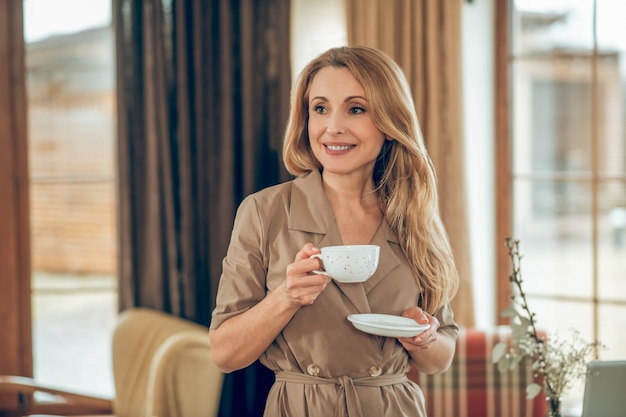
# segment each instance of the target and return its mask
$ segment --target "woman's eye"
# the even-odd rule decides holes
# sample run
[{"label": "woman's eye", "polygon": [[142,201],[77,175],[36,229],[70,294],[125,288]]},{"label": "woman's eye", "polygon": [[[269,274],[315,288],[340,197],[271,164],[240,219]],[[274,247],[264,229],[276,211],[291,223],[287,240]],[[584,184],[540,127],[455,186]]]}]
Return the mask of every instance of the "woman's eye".
[{"label": "woman's eye", "polygon": [[355,106],[350,108],[350,113],[353,114],[361,114],[365,112],[366,110],[362,107]]},{"label": "woman's eye", "polygon": [[320,114],[324,114],[326,111],[326,109],[321,105],[315,105],[312,110],[316,113]]}]

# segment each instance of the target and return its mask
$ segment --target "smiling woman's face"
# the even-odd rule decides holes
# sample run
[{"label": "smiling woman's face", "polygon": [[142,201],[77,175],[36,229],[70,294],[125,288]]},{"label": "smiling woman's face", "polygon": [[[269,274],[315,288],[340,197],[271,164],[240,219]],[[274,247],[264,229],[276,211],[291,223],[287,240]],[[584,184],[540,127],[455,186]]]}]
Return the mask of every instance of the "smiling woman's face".
[{"label": "smiling woman's face", "polygon": [[324,168],[325,173],[345,175],[359,173],[371,179],[376,159],[385,140],[384,134],[375,126],[370,111],[371,107],[363,87],[346,68],[325,67],[316,74],[311,83],[309,94],[309,109],[308,132],[310,145],[315,156]]}]

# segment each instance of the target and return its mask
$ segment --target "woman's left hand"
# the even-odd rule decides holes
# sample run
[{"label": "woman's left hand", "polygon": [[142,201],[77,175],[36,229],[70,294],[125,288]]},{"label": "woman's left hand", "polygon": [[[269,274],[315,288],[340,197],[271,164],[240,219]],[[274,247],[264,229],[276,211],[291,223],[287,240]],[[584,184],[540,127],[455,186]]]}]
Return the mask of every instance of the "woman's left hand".
[{"label": "woman's left hand", "polygon": [[401,315],[404,317],[412,318],[419,324],[430,324],[429,328],[417,336],[413,337],[398,338],[399,341],[409,353],[416,353],[429,348],[437,339],[437,331],[440,325],[440,324],[437,318],[425,312],[421,308],[414,306],[403,311]]}]

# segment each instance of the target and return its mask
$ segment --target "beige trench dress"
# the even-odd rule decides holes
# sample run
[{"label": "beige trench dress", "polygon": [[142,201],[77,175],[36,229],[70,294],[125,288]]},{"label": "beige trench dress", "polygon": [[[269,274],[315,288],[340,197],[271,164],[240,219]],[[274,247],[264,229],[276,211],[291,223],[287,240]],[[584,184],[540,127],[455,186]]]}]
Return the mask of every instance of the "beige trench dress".
[{"label": "beige trench dress", "polygon": [[[356,313],[381,313],[399,315],[406,308],[417,305],[420,292],[396,237],[384,221],[371,242],[380,246],[380,263],[376,272],[366,283],[339,283],[332,281],[312,305],[301,308],[259,360],[276,374],[276,380],[269,393],[264,416],[269,417],[319,417],[342,416],[358,417],[407,416],[426,416],[423,394],[418,386],[405,378],[410,366],[408,353],[396,339],[367,334],[355,329],[347,319],[348,315]],[[246,198],[239,206],[227,255],[224,261],[211,328],[216,328],[224,321],[251,308],[284,281],[286,268],[305,243],[311,242],[318,247],[342,244],[332,209],[323,191],[320,173],[316,171],[292,181],[268,188]],[[456,337],[458,330],[451,308],[447,305],[435,314],[441,323],[440,331]]]}]

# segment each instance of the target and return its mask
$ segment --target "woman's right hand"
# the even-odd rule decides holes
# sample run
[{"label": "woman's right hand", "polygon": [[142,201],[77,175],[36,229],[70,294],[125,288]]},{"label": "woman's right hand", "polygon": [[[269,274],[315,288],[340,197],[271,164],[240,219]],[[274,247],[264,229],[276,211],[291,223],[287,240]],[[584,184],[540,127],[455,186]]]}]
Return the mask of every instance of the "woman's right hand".
[{"label": "woman's right hand", "polygon": [[331,280],[328,276],[310,273],[321,266],[319,259],[309,257],[321,251],[308,242],[296,255],[293,263],[286,267],[286,278],[280,286],[268,293],[265,298],[248,310],[224,321],[218,328],[210,330],[211,349],[212,359],[219,369],[227,373],[247,366],[258,359],[301,307],[311,305]]},{"label": "woman's right hand", "polygon": [[331,278],[322,274],[311,274],[312,271],[320,269],[320,261],[316,258],[311,258],[312,255],[320,253],[320,250],[310,243],[306,243],[296,255],[293,263],[288,265],[286,271],[286,279],[283,284],[283,291],[285,296],[294,304],[300,306],[305,306],[313,304],[316,299],[329,283]]}]

